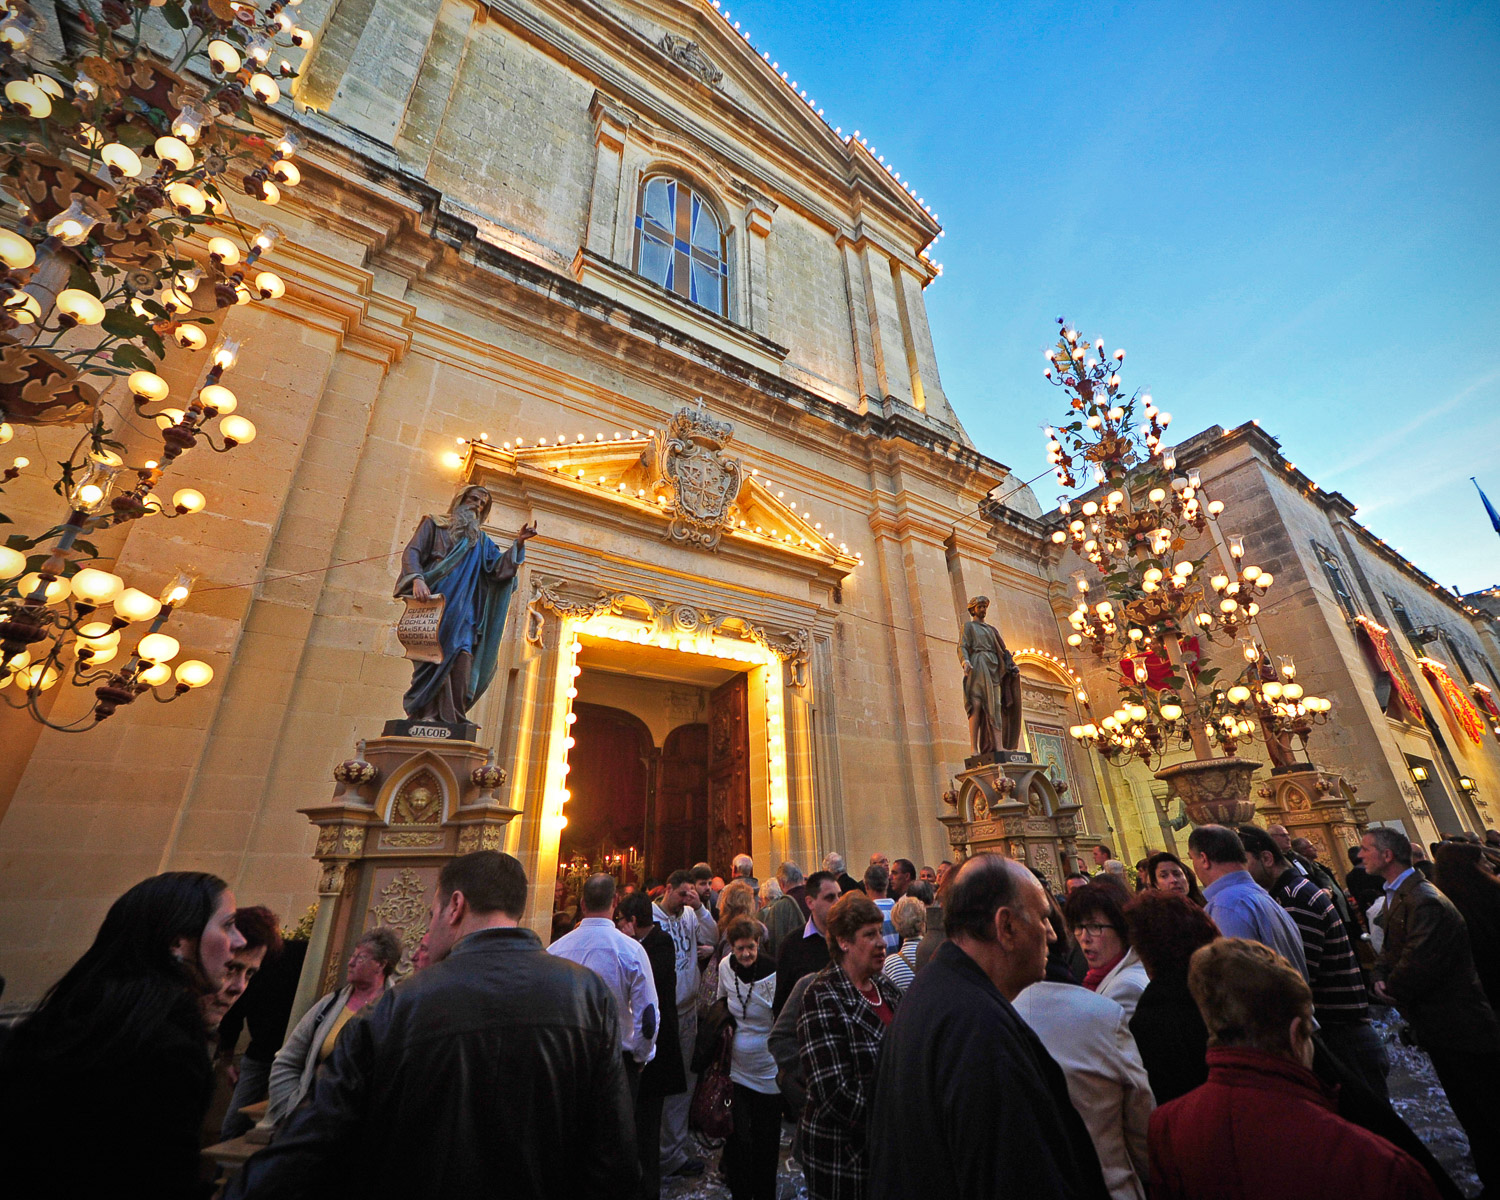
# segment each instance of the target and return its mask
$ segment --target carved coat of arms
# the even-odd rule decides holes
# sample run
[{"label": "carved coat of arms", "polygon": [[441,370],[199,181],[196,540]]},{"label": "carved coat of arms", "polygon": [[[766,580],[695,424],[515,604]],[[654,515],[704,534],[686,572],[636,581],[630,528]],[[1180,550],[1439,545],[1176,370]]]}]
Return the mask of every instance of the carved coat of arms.
[{"label": "carved coat of arms", "polygon": [[721,456],[720,452],[734,437],[732,424],[714,420],[700,405],[681,408],[673,416],[656,449],[658,479],[656,485],[667,498],[666,511],[671,519],[667,537],[715,550],[725,530],[732,527],[744,473],[739,461]]}]

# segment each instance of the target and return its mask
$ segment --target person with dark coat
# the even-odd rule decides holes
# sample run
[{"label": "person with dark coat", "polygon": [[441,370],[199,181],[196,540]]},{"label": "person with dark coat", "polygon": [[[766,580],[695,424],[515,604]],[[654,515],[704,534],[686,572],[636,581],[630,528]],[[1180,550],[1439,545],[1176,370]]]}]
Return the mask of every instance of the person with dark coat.
[{"label": "person with dark coat", "polygon": [[1352,896],[1361,913],[1365,913],[1382,896],[1383,884],[1381,879],[1370,874],[1362,865],[1360,847],[1352,847],[1347,851],[1352,867],[1345,877],[1345,883],[1348,894]]},{"label": "person with dark coat", "polygon": [[[640,1200],[658,1200],[661,1191],[660,1132],[663,1099],[686,1091],[686,1078],[679,1035],[676,1004],[664,1004],[661,1008],[655,1055],[641,1072],[635,1109],[636,1142],[641,1169]],[[646,952],[658,996],[676,996],[675,946],[670,936],[655,923],[652,901],[645,893],[633,893],[621,898],[616,919],[621,932],[638,939]]]},{"label": "person with dark coat", "polygon": [[[199,1196],[200,1132],[214,1082],[201,1003],[222,989],[232,955],[246,944],[234,925],[235,900],[222,879],[199,872],[168,872],[136,884],[111,905],[90,948],[45,995],[35,1011],[16,1028],[0,1056],[0,1159],[7,1163],[14,1195],[38,1198],[145,1196],[164,1200]],[[20,1173],[29,1166],[31,1183],[23,1183]]]},{"label": "person with dark coat", "polygon": [[519,926],[529,891],[520,862],[496,851],[480,851],[449,860],[439,875],[428,931],[430,965],[377,1002],[370,1015],[345,1027],[309,1101],[295,1111],[272,1144],[248,1160],[228,1196],[289,1200],[347,1195],[376,1200],[439,1196],[454,1200],[495,1196],[632,1195],[640,1179],[616,1005],[604,980],[583,966],[547,954],[536,934]]},{"label": "person with dark coat", "polygon": [[223,1018],[218,1031],[220,1057],[232,1055],[242,1031],[248,1026],[249,1042],[240,1058],[237,1081],[221,1127],[221,1139],[228,1140],[245,1134],[255,1123],[239,1109],[267,1099],[270,1068],[284,1041],[308,944],[306,938],[282,940],[280,953],[265,963]]},{"label": "person with dark coat", "polygon": [[1269,1196],[1281,1200],[1324,1200],[1331,1196],[1357,1196],[1364,1200],[1436,1200],[1437,1193],[1422,1167],[1397,1147],[1337,1116],[1333,1101],[1310,1069],[1313,1059],[1312,992],[1298,970],[1268,946],[1246,938],[1218,939],[1194,953],[1188,983],[1211,1033],[1208,1082],[1157,1109],[1150,1121],[1151,1197],[1155,1200],[1206,1200]]},{"label": "person with dark coat", "polygon": [[1124,910],[1132,946],[1136,948],[1150,980],[1139,999],[1129,1022],[1158,1106],[1203,1084],[1208,1076],[1207,1062],[1208,1030],[1188,987],[1188,971],[1193,952],[1219,938],[1219,931],[1202,907],[1181,893],[1148,888]]},{"label": "person with dark coat", "polygon": [[1469,939],[1476,970],[1491,1007],[1500,1011],[1500,881],[1484,866],[1483,849],[1479,844],[1464,842],[1443,842],[1435,852],[1436,872],[1433,883],[1452,903],[1462,916]]},{"label": "person with dark coat", "polygon": [[827,937],[827,920],[833,907],[842,894],[834,876],[826,871],[818,871],[807,878],[806,891],[811,916],[798,936],[787,937],[778,955],[777,980],[772,1010],[779,1015],[798,980],[805,976],[817,973],[829,964],[831,959]]},{"label": "person with dark coat", "polygon": [[1500,1190],[1500,1106],[1495,1103],[1494,1082],[1500,1075],[1500,1024],[1481,987],[1463,919],[1451,901],[1413,869],[1411,842],[1398,830],[1375,827],[1364,834],[1361,845],[1365,870],[1383,879],[1388,903],[1382,919],[1386,937],[1373,971],[1376,998],[1396,1005],[1420,1047],[1428,1054],[1454,1113],[1468,1137],[1477,1175],[1488,1191]]},{"label": "person with dark coat", "polygon": [[1051,929],[1046,892],[1026,869],[1000,855],[984,854],[965,862],[949,880],[943,906],[948,938],[916,977],[886,1036],[872,1091],[869,1122],[870,1200],[908,1200],[925,1195],[950,1200],[987,1200],[1015,1195],[1042,1200],[1106,1197],[1108,1193],[1088,1129],[1072,1105],[1064,1073],[1010,1003],[1014,996],[1043,978]]}]

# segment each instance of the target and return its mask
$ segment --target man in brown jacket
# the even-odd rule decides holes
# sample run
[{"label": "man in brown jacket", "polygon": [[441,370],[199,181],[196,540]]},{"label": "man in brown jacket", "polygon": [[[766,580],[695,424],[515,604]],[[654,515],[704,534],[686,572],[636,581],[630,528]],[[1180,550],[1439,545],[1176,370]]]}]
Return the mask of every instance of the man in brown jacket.
[{"label": "man in brown jacket", "polygon": [[1381,921],[1385,930],[1384,947],[1373,969],[1375,996],[1398,1007],[1421,1048],[1428,1053],[1455,1115],[1467,1134],[1477,1174],[1489,1193],[1500,1191],[1500,1105],[1495,1104],[1493,1086],[1500,1073],[1500,1021],[1486,999],[1478,978],[1463,918],[1447,898],[1412,868],[1412,846],[1404,834],[1386,827],[1369,830],[1361,841],[1361,862],[1368,874],[1383,879],[1387,905]]}]

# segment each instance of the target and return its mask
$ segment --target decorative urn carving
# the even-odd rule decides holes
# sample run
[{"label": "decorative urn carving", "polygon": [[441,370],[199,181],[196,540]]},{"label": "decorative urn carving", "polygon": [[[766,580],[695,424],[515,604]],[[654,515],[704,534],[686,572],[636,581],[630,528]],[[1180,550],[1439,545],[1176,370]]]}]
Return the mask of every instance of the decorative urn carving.
[{"label": "decorative urn carving", "polygon": [[1156,777],[1168,784],[1169,798],[1181,800],[1193,825],[1215,824],[1232,825],[1252,821],[1256,806],[1251,798],[1251,782],[1254,771],[1263,764],[1247,759],[1233,757],[1192,761],[1174,764],[1156,772]]}]

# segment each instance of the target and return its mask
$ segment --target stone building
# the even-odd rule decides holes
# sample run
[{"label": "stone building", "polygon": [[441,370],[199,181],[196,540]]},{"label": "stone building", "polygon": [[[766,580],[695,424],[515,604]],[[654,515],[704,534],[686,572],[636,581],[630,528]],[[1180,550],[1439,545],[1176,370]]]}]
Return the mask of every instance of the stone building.
[{"label": "stone building", "polygon": [[[1253,422],[1231,430],[1212,427],[1176,447],[1179,472],[1198,468],[1205,497],[1226,504],[1219,526],[1225,535],[1243,535],[1247,562],[1256,564],[1276,578],[1257,619],[1261,641],[1275,654],[1292,654],[1301,686],[1334,702],[1330,723],[1315,729],[1309,747],[1316,764],[1352,783],[1369,822],[1397,825],[1423,845],[1444,835],[1495,827],[1500,813],[1500,718],[1484,711],[1500,690],[1500,623],[1473,598],[1450,592],[1355,520],[1355,506],[1339,493],[1323,490],[1284,456],[1277,440]],[[1152,848],[1185,844],[1189,830],[1166,802],[1166,787],[1138,762],[1123,770],[1103,766],[1100,784],[1108,823],[1120,832],[1118,850],[1134,861]],[[1093,664],[1083,676],[1108,710],[1114,692],[1104,670]],[[1256,779],[1268,780],[1270,759],[1259,742],[1242,748],[1243,756],[1266,761]],[[1070,554],[1058,568],[1064,576],[1084,565]],[[1217,663],[1234,659],[1232,649],[1215,651]],[[1344,862],[1342,847],[1329,847],[1337,862]]]},{"label": "stone building", "polygon": [[[501,541],[535,519],[494,683],[471,715],[507,780],[498,798],[520,812],[503,835],[536,884],[532,921],[545,928],[558,866],[622,855],[646,875],[748,849],[762,878],[787,856],[807,865],[837,849],[857,868],[876,849],[933,864],[948,854],[942,796],[969,751],[956,642],[967,597],[981,592],[1024,669],[1029,744],[1092,805],[1091,776],[1075,770],[1065,731],[1074,718],[1035,501],[971,443],[943,391],[923,304],[938,227],[926,206],[858,141],[830,127],[777,63],[766,61],[709,0],[305,0],[297,20],[317,35],[283,116],[304,129],[303,184],[273,211],[244,200],[235,210],[248,225],[273,217],[286,234],[270,259],[289,287],[278,306],[230,310],[227,329],[245,342],[231,383],[261,434],[230,457],[200,453],[187,465],[210,501],[204,515],[134,523],[100,538],[101,551],[132,584],[152,590],[181,568],[196,574],[195,592],[171,631],[217,672],[211,686],[165,707],[141,701],[82,737],[43,729],[9,708],[0,717],[0,937],[11,1002],[28,1002],[81,950],[113,896],[159,869],[211,869],[241,898],[295,917],[318,895],[317,831],[298,810],[328,801],[332,769],[400,712],[410,669],[394,636],[396,559],[422,514],[445,510],[458,483],[482,481],[496,498],[489,529]],[[56,515],[48,480],[27,474],[7,493],[18,518],[42,526]],[[92,696],[63,686],[45,696],[55,722],[84,716]],[[198,365],[183,353],[161,369],[174,390],[191,388]],[[128,453],[148,456],[148,430],[134,429]],[[45,432],[30,456],[54,461]],[[426,812],[431,789],[402,802]]]}]

